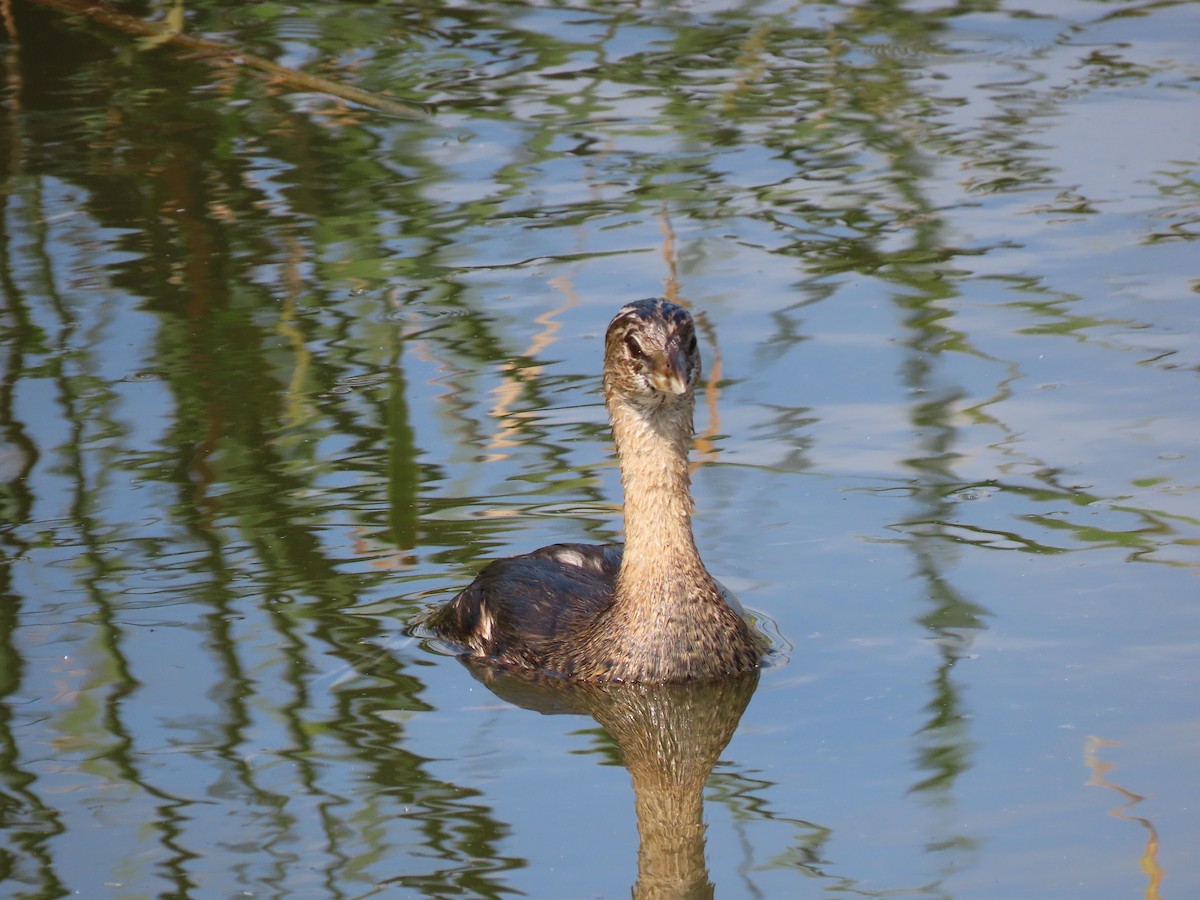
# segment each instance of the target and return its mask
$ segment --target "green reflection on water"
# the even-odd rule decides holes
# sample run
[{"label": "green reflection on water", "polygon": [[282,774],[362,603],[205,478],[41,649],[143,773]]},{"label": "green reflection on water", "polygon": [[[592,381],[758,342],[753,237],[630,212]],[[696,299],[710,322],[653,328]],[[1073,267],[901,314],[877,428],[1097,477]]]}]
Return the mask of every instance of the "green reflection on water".
[{"label": "green reflection on water", "polygon": [[[997,307],[1023,319],[1012,335],[1099,347],[1133,315],[1095,309],[1028,272],[978,273],[1021,236],[970,237],[953,215],[1024,197],[1038,217],[1100,218],[1105,206],[1064,183],[1030,130],[1079,92],[1170,77],[1169,71],[1089,50],[1079,83],[1041,88],[1038,63],[1068,24],[1028,46],[970,54],[955,27],[994,3],[911,11],[898,4],[749,4],[710,13],[655,7],[313,3],[304,5],[188,3],[186,28],[291,68],[437,111],[431,118],[398,118],[224,61],[139,45],[127,34],[19,2],[7,27],[1,206],[0,537],[8,560],[0,568],[0,774],[4,787],[0,876],[31,898],[99,889],[95,872],[135,893],[180,896],[253,890],[359,896],[386,885],[439,895],[497,896],[522,890],[514,872],[531,866],[490,795],[411,746],[413,717],[435,714],[433,661],[417,652],[378,653],[429,599],[442,597],[491,552],[545,533],[610,540],[620,532],[594,360],[578,352],[610,312],[581,298],[689,287],[710,294],[729,331],[706,327],[714,403],[766,370],[799,381],[784,365],[817,336],[805,317],[834,306],[879,332],[847,288],[865,284],[895,318],[905,439],[887,448],[894,468],[864,490],[906,493],[906,511],[890,520],[924,601],[910,616],[933,644],[907,787],[931,806],[951,809],[978,747],[959,669],[993,614],[961,583],[963,554],[977,548],[1051,555],[1116,548],[1136,559],[1187,567],[1200,522],[1163,500],[1170,476],[1131,471],[1119,489],[1085,487],[1027,444],[1010,418],[1023,366],[968,315],[972,291],[999,284]],[[744,411],[749,437],[705,433],[707,463],[747,453],[743,467],[781,475],[820,467],[828,423],[815,376],[803,391],[776,391]],[[834,863],[832,828],[771,804],[775,782],[733,767],[716,774],[708,795],[741,823],[782,822],[791,839],[762,869],[790,869],[852,891],[857,878]],[[940,879],[973,860],[981,838],[952,823],[927,840]],[[1194,203],[1196,183],[1184,163],[1156,177],[1160,203]],[[938,65],[996,66],[996,90],[960,90]],[[1137,236],[1147,246],[1194,240],[1193,218],[1180,217]],[[983,478],[961,471],[975,443],[1002,460]],[[112,838],[106,858],[82,850],[99,828]],[[979,123],[954,119],[975,102],[991,104]],[[862,387],[853,374],[832,373],[837,388]],[[721,378],[711,360],[724,349],[731,360]]]}]

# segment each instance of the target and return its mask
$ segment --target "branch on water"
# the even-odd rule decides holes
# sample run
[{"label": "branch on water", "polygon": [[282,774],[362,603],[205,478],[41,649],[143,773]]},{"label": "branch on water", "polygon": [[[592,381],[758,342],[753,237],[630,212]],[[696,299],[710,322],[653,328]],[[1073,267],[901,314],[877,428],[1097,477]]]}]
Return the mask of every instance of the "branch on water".
[{"label": "branch on water", "polygon": [[428,111],[417,106],[400,103],[323,77],[311,75],[275,63],[264,58],[244,53],[227,44],[187,35],[180,30],[182,15],[169,16],[166,23],[149,21],[114,10],[103,3],[84,0],[26,0],[31,3],[86,18],[103,26],[146,39],[146,47],[170,45],[195,54],[258,70],[296,90],[321,93],[392,114],[409,117],[427,117]]}]

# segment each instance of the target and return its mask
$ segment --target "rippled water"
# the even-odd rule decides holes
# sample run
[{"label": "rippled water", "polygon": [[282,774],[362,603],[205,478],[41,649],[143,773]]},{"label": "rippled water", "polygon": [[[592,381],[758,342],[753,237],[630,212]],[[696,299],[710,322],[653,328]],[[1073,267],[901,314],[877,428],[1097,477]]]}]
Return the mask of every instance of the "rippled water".
[{"label": "rippled water", "polygon": [[[79,17],[68,0],[0,2],[5,77],[0,134],[0,542],[0,892],[9,897],[442,896],[646,896],[1185,897],[1199,893],[1200,439],[1197,239],[1200,235],[1200,6],[1194,3],[899,4],[753,3],[161,4]],[[756,682],[704,688],[587,690],[495,680],[406,635],[416,616],[466,583],[487,559],[557,541],[619,538],[621,497],[598,388],[602,329],[625,300],[672,295],[697,312],[706,367],[694,452],[698,542],[711,570],[770,625],[778,652]],[[162,32],[182,14],[187,42]]]}]

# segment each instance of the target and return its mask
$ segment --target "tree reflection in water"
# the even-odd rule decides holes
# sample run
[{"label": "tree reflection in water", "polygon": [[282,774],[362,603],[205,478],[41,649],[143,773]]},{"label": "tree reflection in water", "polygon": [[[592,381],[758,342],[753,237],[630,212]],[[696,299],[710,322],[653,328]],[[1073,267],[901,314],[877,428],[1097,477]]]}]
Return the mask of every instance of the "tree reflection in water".
[{"label": "tree reflection in water", "polygon": [[[1079,721],[1140,757],[1121,762],[1140,795],[1186,799],[1195,691],[1196,405],[1187,403],[1199,360],[1194,323],[1197,143],[1179,99],[1195,95],[1195,3],[938,4],[489,2],[88,4],[127,17],[184,17],[188,38],[239,52],[198,58],[179,40],[152,46],[118,28],[22,0],[0,0],[0,794],[0,878],[7,893],[166,896],[304,895],[317,879],[336,897],[384,886],[427,896],[562,895],[539,854],[547,833],[491,808],[438,721],[466,681],[453,661],[406,653],[357,668],[359,658],[492,557],[567,538],[602,543],[618,537],[616,474],[596,388],[595,323],[613,303],[669,283],[712,314],[704,335],[717,347],[700,445],[701,538],[721,576],[804,647],[803,664],[766,671],[752,708],[754,753],[775,781],[719,766],[709,783],[710,812],[729,810],[741,844],[715,840],[726,821],[710,816],[707,868],[718,885],[743,877],[741,896],[795,896],[797,881],[818,876],[831,894],[933,882],[923,896],[1086,896],[1138,887],[1140,844],[1120,861],[1103,827],[1129,824],[1078,814]],[[707,756],[687,755],[689,772],[648,765],[674,756],[627,736],[621,723],[675,721],[636,690],[640,714],[575,708],[605,724],[632,770],[642,822],[645,884],[660,884],[657,851],[694,874],[704,826],[655,832],[666,819],[696,826]],[[1162,841],[1163,893],[1200,894],[1177,848],[1193,845],[1191,820],[1146,808]],[[340,664],[358,677],[328,691],[319,674]],[[393,100],[434,111],[414,118],[380,111]],[[490,715],[471,708],[454,725],[470,731]],[[506,772],[540,777],[542,756]]]}]

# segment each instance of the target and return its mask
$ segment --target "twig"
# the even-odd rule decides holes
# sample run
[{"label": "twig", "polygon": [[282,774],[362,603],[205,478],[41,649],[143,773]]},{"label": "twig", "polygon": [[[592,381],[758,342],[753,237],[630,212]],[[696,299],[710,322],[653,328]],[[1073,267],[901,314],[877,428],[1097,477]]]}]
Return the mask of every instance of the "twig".
[{"label": "twig", "polygon": [[307,74],[250,54],[243,53],[228,45],[216,41],[190,36],[166,24],[146,20],[114,10],[100,3],[83,0],[27,0],[33,3],[87,19],[128,34],[153,39],[154,45],[169,44],[202,56],[219,58],[230,63],[250,67],[279,80],[297,90],[323,93],[392,114],[409,117],[427,117],[429,112],[419,107],[401,103],[322,77]]}]

